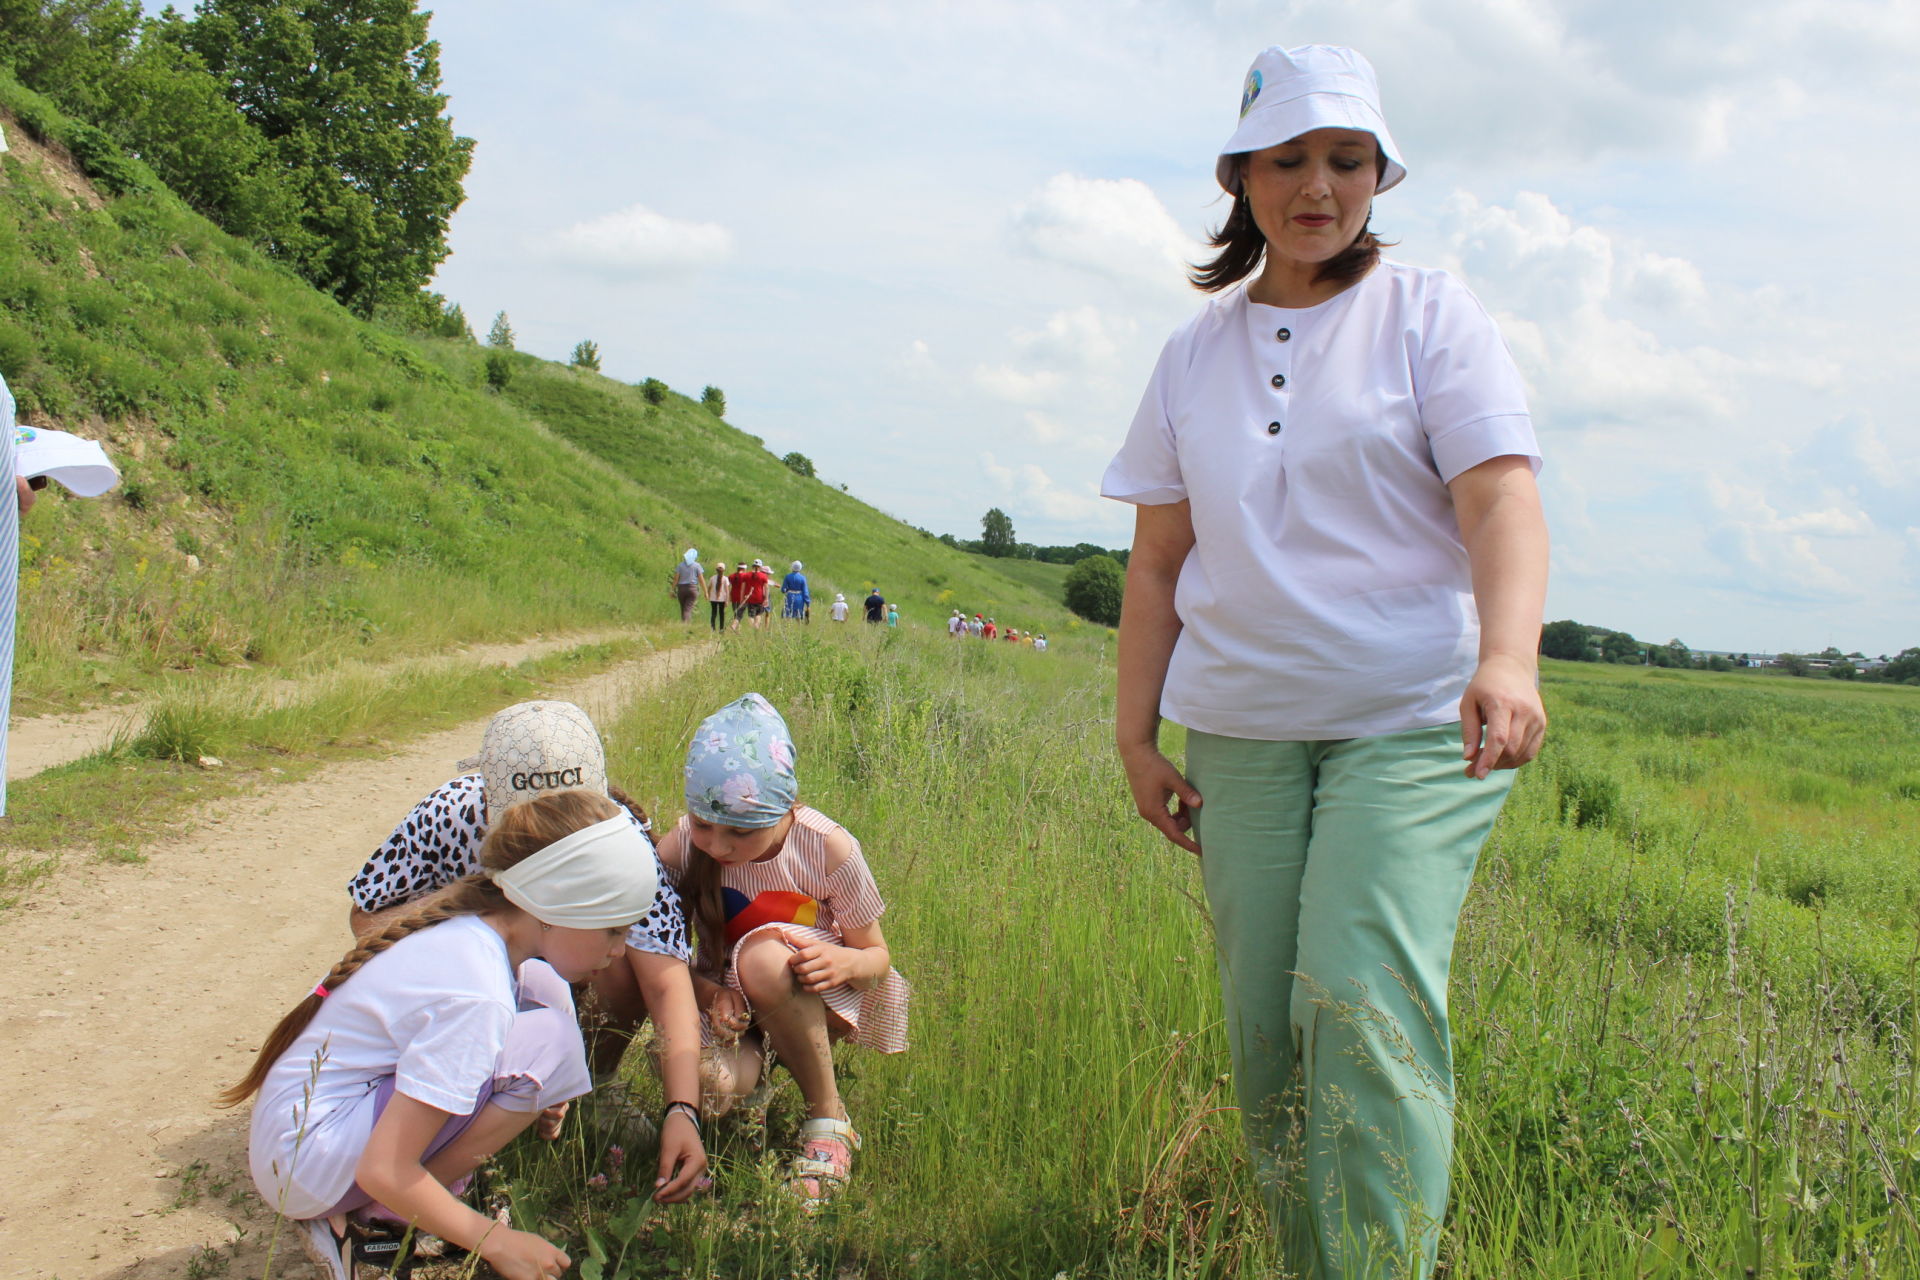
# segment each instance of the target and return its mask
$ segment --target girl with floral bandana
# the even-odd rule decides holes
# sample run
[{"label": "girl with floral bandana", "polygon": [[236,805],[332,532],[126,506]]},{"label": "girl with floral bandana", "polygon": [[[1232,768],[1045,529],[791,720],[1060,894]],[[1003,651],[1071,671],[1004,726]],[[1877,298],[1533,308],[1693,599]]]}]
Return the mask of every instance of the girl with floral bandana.
[{"label": "girl with floral bandana", "polygon": [[685,768],[687,813],[658,848],[691,913],[699,939],[694,978],[709,1050],[703,1070],[704,1110],[721,1115],[759,1085],[769,1049],[792,1073],[808,1108],[790,1186],[811,1209],[848,1182],[853,1152],[861,1145],[837,1090],[831,1043],[842,1038],[889,1054],[905,1050],[909,985],[895,969],[878,921],[885,906],[853,836],[826,815],[798,802],[793,739],[782,717],[759,693],[750,693],[704,720],[693,737]]}]

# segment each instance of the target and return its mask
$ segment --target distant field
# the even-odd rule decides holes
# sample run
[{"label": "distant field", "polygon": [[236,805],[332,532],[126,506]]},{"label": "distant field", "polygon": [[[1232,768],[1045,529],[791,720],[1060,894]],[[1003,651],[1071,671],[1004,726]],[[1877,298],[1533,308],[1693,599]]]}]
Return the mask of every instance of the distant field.
[{"label": "distant field", "polygon": [[[1460,1153],[1445,1246],[1453,1277],[1495,1278],[1920,1275],[1920,1232],[1909,1206],[1920,1185],[1913,833],[1920,814],[1920,690],[1549,663],[1550,749],[1522,778],[1483,861],[1464,924],[1455,981]],[[641,1181],[588,1187],[605,1155],[581,1145],[517,1154],[505,1169],[522,1211],[606,1256],[604,1277],[1224,1277],[1264,1275],[1272,1262],[1241,1158],[1196,867],[1132,819],[1109,744],[1112,670],[1091,646],[1049,655],[858,629],[756,638],[641,703],[615,730],[615,772],[673,813],[680,748],[700,714],[752,687],[784,707],[800,741],[803,794],[862,838],[890,907],[885,923],[900,966],[916,984],[912,1052],[895,1059],[847,1053],[848,1103],[868,1142],[850,1195],[816,1223],[800,1223],[775,1186],[797,1120],[791,1088],[776,1103],[770,1156],[734,1126],[719,1129],[720,1194],[700,1208],[622,1216]]]}]

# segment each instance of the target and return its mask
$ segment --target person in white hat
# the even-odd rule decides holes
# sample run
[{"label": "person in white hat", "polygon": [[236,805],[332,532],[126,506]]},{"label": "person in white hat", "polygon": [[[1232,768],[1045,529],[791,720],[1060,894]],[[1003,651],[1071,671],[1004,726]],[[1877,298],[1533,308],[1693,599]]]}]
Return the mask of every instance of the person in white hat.
[{"label": "person in white hat", "polygon": [[[1137,508],[1118,647],[1117,743],[1138,813],[1176,845],[1198,853],[1213,917],[1236,1088],[1258,1179],[1289,1270],[1330,1277],[1430,1274],[1448,1190],[1453,1092],[1446,989],[1457,919],[1478,853],[1518,767],[1535,757],[1545,729],[1535,661],[1546,584],[1547,535],[1534,482],[1540,457],[1519,374],[1491,318],[1455,278],[1384,259],[1369,220],[1374,199],[1408,174],[1383,117],[1373,67],[1350,48],[1309,46],[1262,51],[1242,86],[1239,123],[1216,159],[1216,176],[1234,202],[1191,281],[1212,297],[1168,341],[1101,491]],[[1188,727],[1184,775],[1157,747],[1162,716]]]}]

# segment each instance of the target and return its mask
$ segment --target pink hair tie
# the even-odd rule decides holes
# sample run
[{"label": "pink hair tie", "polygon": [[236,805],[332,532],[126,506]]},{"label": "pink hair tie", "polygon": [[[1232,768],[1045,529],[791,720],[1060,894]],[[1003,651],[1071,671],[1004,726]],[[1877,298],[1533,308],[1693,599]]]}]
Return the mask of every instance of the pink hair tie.
[{"label": "pink hair tie", "polygon": [[323,999],[330,994],[323,984],[316,984],[313,990],[313,994]]}]

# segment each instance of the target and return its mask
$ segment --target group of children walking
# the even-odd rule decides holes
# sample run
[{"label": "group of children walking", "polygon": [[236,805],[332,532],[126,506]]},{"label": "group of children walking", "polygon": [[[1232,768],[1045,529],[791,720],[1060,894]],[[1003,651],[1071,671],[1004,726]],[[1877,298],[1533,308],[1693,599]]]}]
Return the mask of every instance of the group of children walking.
[{"label": "group of children walking", "polygon": [[[464,1201],[474,1169],[526,1129],[557,1137],[573,1101],[585,1099],[586,1121],[620,1134],[658,1130],[655,1199],[672,1204],[710,1187],[704,1125],[766,1090],[775,1061],[797,1082],[806,1110],[787,1185],[809,1209],[847,1185],[860,1141],[836,1086],[831,1045],[842,1038],[889,1054],[905,1050],[909,985],[895,969],[879,922],[885,906],[855,838],[834,820],[799,801],[794,740],[778,711],[753,692],[711,714],[694,733],[684,765],[686,812],[655,847],[647,815],[608,780],[599,733],[582,710],[566,702],[523,702],[490,721],[479,756],[418,804],[349,883],[354,945],[270,1033],[249,1073],[222,1096],[228,1106],[254,1097],[249,1163],[262,1197],[299,1227],[309,1252],[334,1280],[353,1280],[356,1262],[404,1270],[408,1255],[476,1254],[507,1280],[544,1280],[570,1265],[560,1248]],[[618,1079],[622,1052],[646,1018],[665,1105],[648,1125]],[[591,990],[595,1025],[583,1030],[579,1006]]]},{"label": "group of children walking", "polygon": [[976,614],[969,618],[956,608],[948,620],[949,635],[954,638],[966,637],[1029,644],[1037,651],[1045,651],[1049,646],[1044,632],[1036,636],[1031,631],[1023,632],[1009,626],[1002,630],[993,618]]},{"label": "group of children walking", "polygon": [[[692,623],[696,603],[703,599],[709,604],[709,625],[713,631],[739,630],[744,622],[753,628],[763,628],[772,608],[769,603],[773,572],[761,559],[741,560],[731,573],[721,560],[709,574],[700,562],[697,548],[688,548],[673,572],[673,584],[681,606],[682,622]],[[811,593],[801,562],[795,559],[780,584],[783,617],[804,622],[811,621]]]}]

